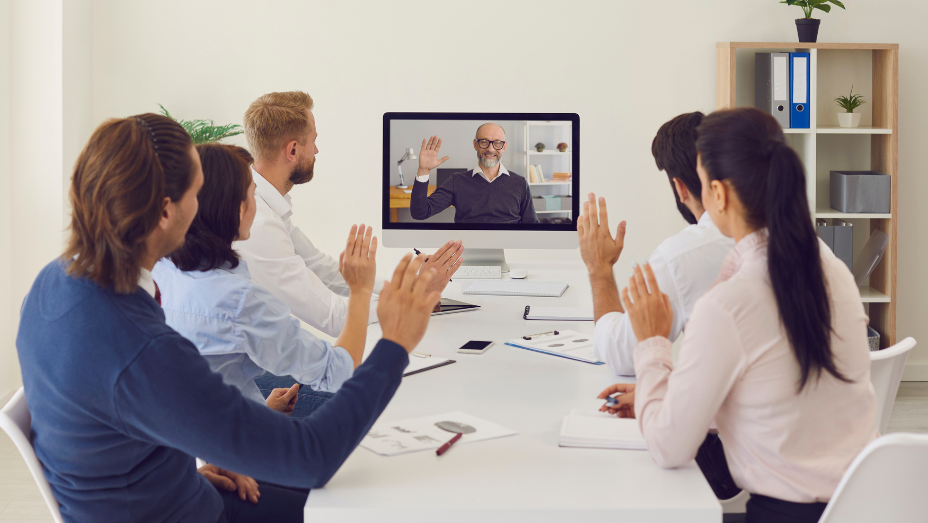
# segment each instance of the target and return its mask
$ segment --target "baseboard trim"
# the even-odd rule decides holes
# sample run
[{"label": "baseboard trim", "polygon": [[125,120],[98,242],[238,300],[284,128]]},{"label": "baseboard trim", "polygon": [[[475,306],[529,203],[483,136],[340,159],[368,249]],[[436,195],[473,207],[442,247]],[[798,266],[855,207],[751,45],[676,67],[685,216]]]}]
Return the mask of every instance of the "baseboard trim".
[{"label": "baseboard trim", "polygon": [[928,363],[907,363],[904,370],[901,381],[928,381]]}]

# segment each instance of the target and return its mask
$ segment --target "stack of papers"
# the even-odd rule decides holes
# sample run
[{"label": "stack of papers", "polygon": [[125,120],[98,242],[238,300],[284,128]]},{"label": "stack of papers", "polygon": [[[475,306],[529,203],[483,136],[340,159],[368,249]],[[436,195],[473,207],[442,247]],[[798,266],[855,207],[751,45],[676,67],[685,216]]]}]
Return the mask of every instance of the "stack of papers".
[{"label": "stack of papers", "polygon": [[454,446],[517,434],[517,432],[497,424],[458,411],[449,413],[387,423],[381,422],[376,423],[362,440],[360,446],[384,456],[390,456],[425,450],[437,449],[453,438],[456,434],[439,428],[435,424],[441,421],[449,421],[466,424],[476,429],[473,433],[463,435]]},{"label": "stack of papers", "polygon": [[559,446],[566,447],[600,448],[615,449],[647,450],[646,442],[641,434],[637,419],[619,418],[604,412],[594,412],[574,410],[564,418],[560,434]]}]

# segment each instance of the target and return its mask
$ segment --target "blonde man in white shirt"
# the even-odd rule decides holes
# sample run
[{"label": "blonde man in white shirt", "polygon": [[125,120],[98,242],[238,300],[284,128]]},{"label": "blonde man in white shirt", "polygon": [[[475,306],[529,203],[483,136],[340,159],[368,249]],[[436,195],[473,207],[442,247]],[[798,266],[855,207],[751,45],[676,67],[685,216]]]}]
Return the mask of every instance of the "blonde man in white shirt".
[{"label": "blonde man in white shirt", "polygon": [[[314,103],[308,94],[299,91],[266,93],[251,104],[245,114],[244,121],[245,135],[255,160],[253,167],[256,190],[257,214],[248,240],[235,243],[233,247],[248,264],[253,281],[267,289],[287,305],[295,316],[326,334],[337,336],[343,327],[347,311],[348,287],[338,270],[338,260],[317,249],[305,234],[291,221],[292,207],[289,192],[294,186],[309,182],[313,177],[318,132],[312,109]],[[464,249],[462,241],[449,242],[430,257],[424,268],[436,268],[440,276],[434,279],[431,290],[442,291],[458,267]],[[376,318],[377,297],[371,301],[371,322]],[[375,293],[382,288],[383,280],[378,278]]]},{"label": "blonde man in white shirt", "polygon": [[[722,235],[704,210],[700,198],[701,186],[696,170],[696,129],[705,116],[700,112],[681,114],[662,125],[652,143],[652,150],[658,169],[666,171],[681,215],[691,225],[661,243],[651,256],[649,261],[662,288],[667,294],[674,312],[674,320],[669,338],[674,341],[679,337],[695,303],[715,281],[724,258],[735,244],[732,240]],[[580,233],[580,251],[589,271],[592,287],[595,325],[594,348],[598,356],[617,375],[635,375],[633,356],[637,341],[621,302],[612,269],[624,246],[625,222],[620,222],[615,239],[607,229]],[[609,262],[600,265],[600,258]]]}]

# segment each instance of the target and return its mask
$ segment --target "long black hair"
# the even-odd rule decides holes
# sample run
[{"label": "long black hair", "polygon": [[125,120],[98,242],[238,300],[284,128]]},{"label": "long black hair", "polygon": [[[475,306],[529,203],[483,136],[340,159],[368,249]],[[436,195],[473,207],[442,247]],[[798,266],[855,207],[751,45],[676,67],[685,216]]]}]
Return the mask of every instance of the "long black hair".
[{"label": "long black hair", "polygon": [[691,224],[698,224],[698,219],[686,206],[680,199],[673,182],[673,178],[679,178],[698,201],[702,193],[702,186],[696,169],[697,161],[697,152],[695,143],[697,138],[697,129],[705,115],[699,111],[679,115],[661,126],[652,142],[652,154],[658,169],[666,172],[675,197],[678,210],[687,222]]},{"label": "long black hair", "polygon": [[772,116],[753,108],[738,108],[714,112],[704,119],[698,130],[697,150],[710,180],[728,180],[745,208],[748,225],[759,228],[766,227],[768,231],[768,269],[781,320],[801,370],[800,391],[806,386],[812,374],[818,380],[823,369],[841,381],[850,381],[837,370],[831,348],[831,308],[820,257],[819,244],[808,206],[804,168],[797,154],[786,143],[780,126]]},{"label": "long black hair", "polygon": [[170,260],[182,271],[209,271],[228,263],[233,269],[239,265],[239,257],[231,247],[239,232],[241,204],[247,197],[252,180],[251,165],[253,158],[244,148],[213,142],[195,146],[202,164],[204,183],[198,195],[199,210],[186,234],[184,245],[170,255]]}]

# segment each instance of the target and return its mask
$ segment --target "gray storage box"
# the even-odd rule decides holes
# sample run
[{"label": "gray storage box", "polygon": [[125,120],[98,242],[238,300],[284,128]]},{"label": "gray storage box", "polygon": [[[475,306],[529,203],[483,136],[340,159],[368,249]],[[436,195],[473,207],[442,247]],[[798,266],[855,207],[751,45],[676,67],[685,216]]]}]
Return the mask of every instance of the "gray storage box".
[{"label": "gray storage box", "polygon": [[546,208],[545,199],[541,197],[532,197],[535,212],[547,210]]},{"label": "gray storage box", "polygon": [[890,213],[891,179],[889,175],[873,171],[830,171],[830,204],[832,208],[847,213]]},{"label": "gray storage box", "polygon": [[572,196],[560,196],[560,209],[563,210],[568,211],[572,210]]},{"label": "gray storage box", "polygon": [[868,340],[870,351],[880,351],[880,336],[878,332],[874,329],[869,326],[867,327],[868,333]]},{"label": "gray storage box", "polygon": [[[836,256],[848,266],[849,270],[852,270],[853,260],[853,227],[851,223],[836,219],[832,220],[817,219],[816,224],[817,234],[830,249],[834,252]],[[829,220],[832,225],[828,225]]]}]

